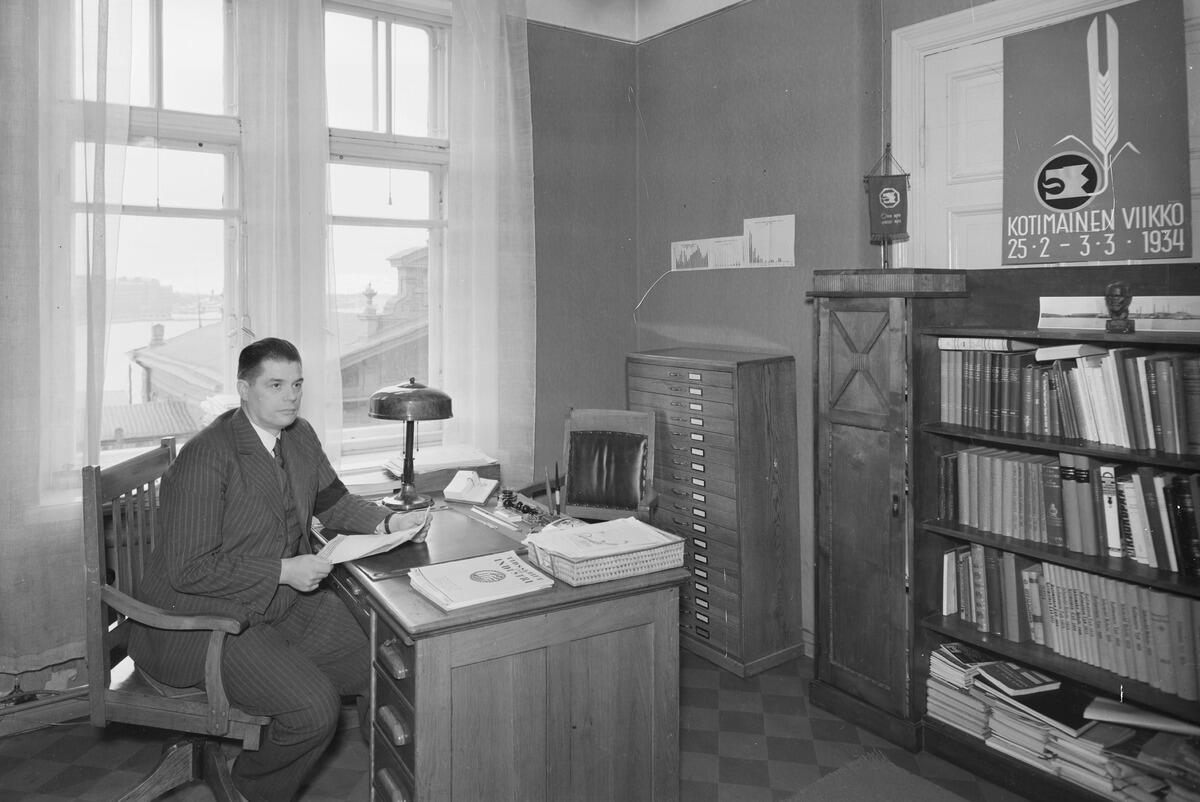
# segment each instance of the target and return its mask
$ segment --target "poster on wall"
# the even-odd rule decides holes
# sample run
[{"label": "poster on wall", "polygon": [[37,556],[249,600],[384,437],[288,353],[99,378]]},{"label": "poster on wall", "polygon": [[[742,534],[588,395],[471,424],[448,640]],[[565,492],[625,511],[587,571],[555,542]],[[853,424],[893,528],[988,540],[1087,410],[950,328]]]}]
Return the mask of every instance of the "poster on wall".
[{"label": "poster on wall", "polygon": [[1139,0],[1133,3],[1004,39],[1004,113],[1003,264],[1021,264],[1190,258],[1192,251],[1186,72],[1182,0]]}]

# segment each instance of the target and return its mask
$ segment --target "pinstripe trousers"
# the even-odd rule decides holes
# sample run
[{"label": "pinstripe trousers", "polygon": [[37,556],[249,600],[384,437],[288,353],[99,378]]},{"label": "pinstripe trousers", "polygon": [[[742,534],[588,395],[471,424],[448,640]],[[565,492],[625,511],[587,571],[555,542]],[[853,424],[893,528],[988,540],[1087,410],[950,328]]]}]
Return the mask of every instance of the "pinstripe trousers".
[{"label": "pinstripe trousers", "polygon": [[342,696],[366,694],[369,680],[369,647],[367,638],[342,601],[332,591],[320,590],[301,596],[278,620],[255,624],[226,641],[222,674],[230,701],[248,712],[272,717],[259,750],[243,750],[232,767],[234,785],[251,802],[291,801],[336,732]]}]

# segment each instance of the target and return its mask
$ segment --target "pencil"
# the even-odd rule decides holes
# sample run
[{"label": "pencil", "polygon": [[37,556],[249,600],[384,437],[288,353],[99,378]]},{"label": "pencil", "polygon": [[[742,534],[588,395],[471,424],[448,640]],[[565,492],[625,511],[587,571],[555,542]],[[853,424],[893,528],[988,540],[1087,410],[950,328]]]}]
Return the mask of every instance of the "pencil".
[{"label": "pencil", "polygon": [[562,514],[561,489],[561,481],[559,471],[559,465],[556,460],[555,470],[554,499],[555,500],[556,514]]}]

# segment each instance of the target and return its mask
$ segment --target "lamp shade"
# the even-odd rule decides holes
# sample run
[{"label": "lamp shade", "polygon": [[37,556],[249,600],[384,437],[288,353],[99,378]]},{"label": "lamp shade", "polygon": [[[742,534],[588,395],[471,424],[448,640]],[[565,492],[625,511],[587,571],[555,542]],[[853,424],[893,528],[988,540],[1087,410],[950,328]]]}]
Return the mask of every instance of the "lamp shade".
[{"label": "lamp shade", "polygon": [[413,377],[405,383],[385,387],[372,394],[369,401],[368,415],[373,418],[408,421],[438,420],[452,417],[451,399],[445,392],[417,383]]}]

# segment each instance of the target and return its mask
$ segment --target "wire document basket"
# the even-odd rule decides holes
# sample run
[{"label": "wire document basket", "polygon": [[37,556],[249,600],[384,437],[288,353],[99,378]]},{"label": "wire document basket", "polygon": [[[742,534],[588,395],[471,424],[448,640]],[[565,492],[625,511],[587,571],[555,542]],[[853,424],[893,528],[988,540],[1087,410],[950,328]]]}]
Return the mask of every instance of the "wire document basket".
[{"label": "wire document basket", "polygon": [[659,571],[682,566],[684,541],[680,537],[664,532],[663,534],[670,542],[612,555],[582,559],[573,559],[550,551],[535,544],[526,542],[529,548],[526,556],[537,565],[573,587]]}]

